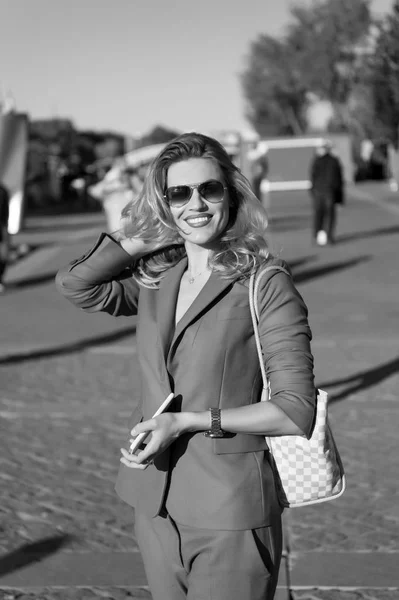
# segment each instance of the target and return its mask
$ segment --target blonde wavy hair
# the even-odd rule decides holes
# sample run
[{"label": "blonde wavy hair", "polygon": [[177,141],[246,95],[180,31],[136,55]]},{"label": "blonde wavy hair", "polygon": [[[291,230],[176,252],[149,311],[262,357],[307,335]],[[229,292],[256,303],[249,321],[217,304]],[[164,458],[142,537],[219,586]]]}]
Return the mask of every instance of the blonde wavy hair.
[{"label": "blonde wavy hair", "polygon": [[228,224],[220,239],[219,250],[211,252],[208,262],[211,269],[220,273],[222,277],[233,280],[245,279],[262,263],[270,256],[265,236],[268,223],[266,212],[254,194],[248,181],[238,168],[234,165],[223,146],[216,140],[205,135],[193,132],[183,134],[168,143],[150,165],[141,193],[122,210],[123,228],[123,235],[127,237],[136,237],[148,242],[158,241],[166,247],[146,255],[138,260],[133,269],[133,276],[142,286],[156,289],[169,268],[177,264],[186,254],[184,245],[174,221],[169,206],[164,197],[166,186],[168,169],[174,163],[194,158],[208,159],[218,166],[230,195],[230,215]]}]

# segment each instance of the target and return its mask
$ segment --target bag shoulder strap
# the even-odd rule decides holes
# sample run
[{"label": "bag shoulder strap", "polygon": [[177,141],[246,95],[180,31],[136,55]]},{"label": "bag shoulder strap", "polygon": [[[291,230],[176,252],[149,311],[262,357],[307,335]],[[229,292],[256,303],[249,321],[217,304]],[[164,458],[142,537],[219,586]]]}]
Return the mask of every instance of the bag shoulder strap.
[{"label": "bag shoulder strap", "polygon": [[255,337],[255,341],[258,355],[259,363],[262,375],[263,386],[264,390],[268,389],[268,383],[265,366],[264,364],[260,339],[258,327],[259,319],[259,311],[258,302],[257,302],[259,286],[263,276],[268,272],[272,270],[278,270],[283,272],[290,276],[290,273],[283,267],[276,265],[269,265],[259,272],[251,274],[249,286],[249,299],[250,309],[253,326]]}]

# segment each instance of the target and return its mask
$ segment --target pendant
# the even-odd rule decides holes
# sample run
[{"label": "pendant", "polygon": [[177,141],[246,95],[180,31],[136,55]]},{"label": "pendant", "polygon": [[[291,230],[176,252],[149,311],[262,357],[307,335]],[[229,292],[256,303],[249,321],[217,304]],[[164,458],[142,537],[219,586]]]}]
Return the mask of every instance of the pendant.
[{"label": "pendant", "polygon": [[204,274],[205,272],[206,271],[202,271],[194,276],[189,276],[188,279],[189,284],[193,284],[197,278]]}]

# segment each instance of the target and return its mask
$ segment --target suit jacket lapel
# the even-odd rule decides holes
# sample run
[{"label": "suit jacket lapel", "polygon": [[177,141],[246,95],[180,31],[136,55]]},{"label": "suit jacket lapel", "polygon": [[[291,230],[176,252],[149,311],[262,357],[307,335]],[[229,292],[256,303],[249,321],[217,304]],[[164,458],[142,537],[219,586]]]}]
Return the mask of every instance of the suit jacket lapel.
[{"label": "suit jacket lapel", "polygon": [[161,282],[158,294],[157,309],[157,322],[159,330],[162,348],[165,357],[166,357],[173,335],[175,327],[175,315],[177,299],[181,278],[187,266],[188,261],[185,256],[177,265],[169,269],[165,277]]},{"label": "suit jacket lapel", "polygon": [[159,330],[162,348],[165,359],[175,343],[186,328],[210,305],[225,291],[227,291],[232,284],[231,280],[224,279],[217,273],[213,272],[205,285],[181,319],[175,327],[175,316],[177,299],[182,276],[187,267],[188,261],[185,256],[178,264],[171,268],[161,282],[158,294],[157,307],[157,322]]},{"label": "suit jacket lapel", "polygon": [[170,347],[170,351],[184,330],[210,305],[225,291],[228,291],[229,287],[233,285],[231,280],[224,279],[217,273],[213,272],[207,282],[186,312],[176,326]]}]

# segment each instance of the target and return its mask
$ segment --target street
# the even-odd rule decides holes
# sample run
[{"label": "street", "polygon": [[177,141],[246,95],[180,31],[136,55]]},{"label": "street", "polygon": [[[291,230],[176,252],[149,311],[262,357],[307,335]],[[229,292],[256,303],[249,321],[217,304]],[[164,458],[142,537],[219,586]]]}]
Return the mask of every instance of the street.
[{"label": "street", "polygon": [[[135,343],[135,320],[80,312],[57,293],[53,282],[57,269],[83,253],[94,241],[106,222],[100,213],[28,220],[26,229],[16,237],[36,249],[10,267],[6,277],[7,291],[0,299],[0,415],[1,419],[0,600],[83,600],[95,598],[149,598],[133,531],[133,510],[118,499],[113,488],[119,461],[119,449],[127,440],[126,420],[136,403],[137,367]],[[289,581],[295,600],[397,600],[399,585],[399,476],[398,449],[399,323],[398,286],[399,204],[376,187],[351,196],[338,215],[337,245],[318,249],[310,244],[310,202],[305,192],[274,193],[270,209],[270,249],[291,264],[297,286],[309,308],[317,386],[329,392],[331,425],[345,466],[348,489],[340,500],[310,507],[294,509],[286,513],[289,550]]]}]

